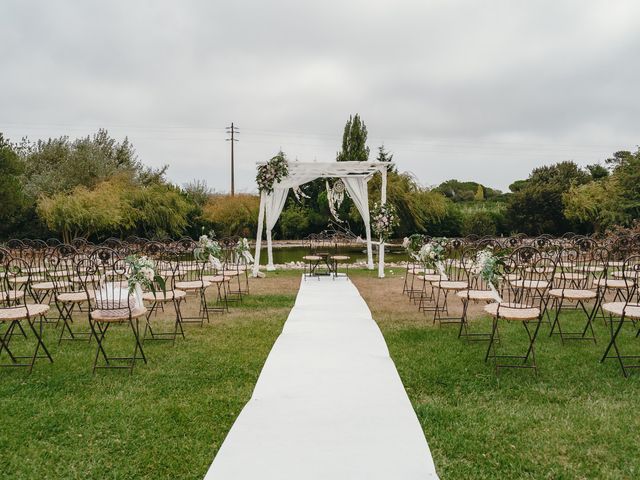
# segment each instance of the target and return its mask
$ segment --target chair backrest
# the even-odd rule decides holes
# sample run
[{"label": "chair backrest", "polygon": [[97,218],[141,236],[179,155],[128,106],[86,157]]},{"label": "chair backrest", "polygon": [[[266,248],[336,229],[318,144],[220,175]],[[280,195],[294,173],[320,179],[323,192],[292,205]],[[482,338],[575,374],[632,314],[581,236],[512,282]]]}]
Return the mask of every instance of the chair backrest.
[{"label": "chair backrest", "polygon": [[548,291],[551,287],[556,265],[553,259],[535,247],[525,246],[518,248],[500,262],[501,266],[503,282],[502,287],[503,302],[511,304],[512,308],[527,308],[537,307],[542,308],[542,303],[546,303],[548,299]]},{"label": "chair backrest", "polygon": [[26,295],[16,295],[16,293],[22,291],[22,286],[30,281],[30,267],[27,261],[21,258],[7,255],[4,256],[0,265],[0,309],[10,309],[22,306],[26,306]]},{"label": "chair backrest", "polygon": [[622,269],[622,278],[624,279],[625,283],[626,294],[624,296],[626,303],[636,305],[640,304],[640,255],[633,255],[625,260]]},{"label": "chair backrest", "polygon": [[115,250],[105,247],[98,247],[89,257],[86,261],[79,262],[77,269],[78,276],[82,279],[85,290],[88,296],[92,291],[93,297],[91,304],[91,310],[116,311],[131,311],[134,305],[133,300],[129,293],[127,277],[129,268],[124,258]]}]

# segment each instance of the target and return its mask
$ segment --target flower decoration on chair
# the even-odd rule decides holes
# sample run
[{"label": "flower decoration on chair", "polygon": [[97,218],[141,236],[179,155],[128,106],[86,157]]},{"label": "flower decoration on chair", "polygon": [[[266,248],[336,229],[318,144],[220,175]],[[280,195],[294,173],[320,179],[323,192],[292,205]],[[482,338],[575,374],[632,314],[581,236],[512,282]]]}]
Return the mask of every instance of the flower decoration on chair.
[{"label": "flower decoration on chair", "polygon": [[135,294],[138,306],[142,306],[142,288],[148,290],[155,294],[156,292],[156,285],[160,286],[163,292],[166,292],[165,280],[156,273],[156,265],[154,261],[145,256],[130,255],[126,257],[125,262],[128,267],[128,273],[127,278],[129,294]]},{"label": "flower decoration on chair", "polygon": [[265,164],[258,167],[258,171],[256,177],[256,181],[260,192],[272,193],[274,189],[274,185],[279,182],[284,178],[287,177],[289,172],[288,163],[284,154],[280,152]]},{"label": "flower decoration on chair", "polygon": [[425,267],[430,266],[438,266],[444,258],[445,249],[444,246],[446,242],[445,238],[440,239],[436,238],[423,245],[418,251],[416,255],[417,260],[421,262]]},{"label": "flower decoration on chair", "polygon": [[383,242],[389,239],[394,229],[399,223],[398,216],[394,207],[390,203],[380,204],[376,203],[373,208],[370,216],[371,218],[371,226],[374,234],[380,238]]},{"label": "flower decoration on chair", "polygon": [[497,267],[502,259],[501,255],[496,255],[490,247],[482,250],[478,251],[472,265],[471,270],[473,274],[477,275],[485,281],[489,286],[497,287],[498,281],[500,277]]},{"label": "flower decoration on chair", "polygon": [[234,248],[234,253],[238,259],[242,259],[248,264],[254,263],[254,259],[250,252],[249,242],[247,238],[241,238],[238,242]]},{"label": "flower decoration on chair", "polygon": [[419,251],[423,245],[423,241],[424,237],[420,234],[413,234],[410,236],[404,238],[402,245],[405,249],[411,259],[417,260]]},{"label": "flower decoration on chair", "polygon": [[209,261],[214,268],[219,269],[223,267],[220,261],[220,257],[222,253],[222,248],[217,241],[213,240],[207,235],[201,235],[198,241],[198,245],[194,250],[194,255],[197,261]]}]

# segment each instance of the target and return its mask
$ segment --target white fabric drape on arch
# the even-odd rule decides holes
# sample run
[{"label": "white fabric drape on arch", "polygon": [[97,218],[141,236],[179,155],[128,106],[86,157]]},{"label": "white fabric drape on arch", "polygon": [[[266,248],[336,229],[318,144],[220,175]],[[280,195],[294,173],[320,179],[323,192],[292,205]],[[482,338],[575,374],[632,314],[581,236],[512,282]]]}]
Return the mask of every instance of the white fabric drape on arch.
[{"label": "white fabric drape on arch", "polygon": [[368,191],[367,186],[368,182],[368,178],[364,177],[355,177],[344,176],[342,179],[350,196],[364,221],[365,227],[367,246],[367,265],[368,269],[374,269],[371,239],[370,218],[368,200]]},{"label": "white fabric drape on arch", "polygon": [[284,207],[286,201],[289,188],[285,187],[286,188],[275,188],[274,191],[266,196],[265,208],[268,256],[267,270],[271,271],[275,269],[273,262],[272,243],[272,237],[271,233]]}]

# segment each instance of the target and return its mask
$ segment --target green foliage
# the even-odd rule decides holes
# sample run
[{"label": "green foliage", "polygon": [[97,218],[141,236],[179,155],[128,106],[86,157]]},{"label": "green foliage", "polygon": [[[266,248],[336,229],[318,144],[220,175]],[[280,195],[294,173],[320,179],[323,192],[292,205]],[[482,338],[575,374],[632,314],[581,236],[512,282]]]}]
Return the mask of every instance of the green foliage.
[{"label": "green foliage", "polygon": [[88,237],[102,233],[111,235],[115,232],[120,232],[125,228],[131,226],[128,222],[130,217],[129,206],[125,198],[126,189],[122,181],[104,181],[93,189],[82,186],[78,186],[69,194],[62,192],[54,194],[48,197],[44,196],[39,200],[37,209],[38,213],[52,231],[59,233],[65,242],[69,242],[72,238],[80,236]]},{"label": "green foliage", "polygon": [[502,196],[502,192],[498,190],[487,187],[476,182],[463,182],[453,179],[451,179],[440,184],[434,189],[453,201],[458,202],[465,202],[491,200],[497,200]]},{"label": "green foliage", "polygon": [[598,163],[592,164],[586,167],[590,174],[593,180],[599,180],[608,177],[610,173],[608,169],[604,166]]},{"label": "green foliage", "polygon": [[176,186],[155,183],[147,186],[128,188],[125,193],[125,200],[128,205],[128,217],[122,226],[131,228],[138,234],[150,238],[176,237],[180,236],[187,226],[189,217],[194,207]]},{"label": "green foliage", "polygon": [[582,185],[573,187],[563,195],[564,213],[568,219],[590,224],[595,232],[598,233],[617,223],[625,223],[626,217],[620,209],[620,200],[621,194],[619,185],[616,178],[606,178],[599,181],[595,181]]},{"label": "green foliage", "polygon": [[350,117],[345,126],[343,134],[342,147],[341,151],[337,153],[337,161],[369,161],[370,148],[366,146],[367,136],[368,134],[366,125],[361,120],[358,114]]},{"label": "green foliage", "polygon": [[493,216],[486,210],[477,209],[469,212],[463,216],[461,228],[461,235],[467,235],[474,234],[480,236],[495,236],[497,232],[496,223]]},{"label": "green foliage", "polygon": [[514,229],[525,233],[534,235],[543,233],[560,234],[572,230],[573,224],[563,215],[563,194],[569,191],[571,187],[581,185],[590,181],[590,175],[581,169],[573,162],[563,162],[550,166],[545,166],[534,169],[526,183],[509,197],[507,215]]},{"label": "green foliage", "polygon": [[296,239],[305,237],[309,232],[310,221],[309,220],[309,211],[300,205],[293,205],[285,211],[283,211],[279,221],[283,238]]},{"label": "green foliage", "polygon": [[201,220],[211,225],[219,237],[226,236],[239,235],[245,237],[250,237],[254,235],[257,228],[257,224],[260,198],[256,195],[244,194],[229,195],[215,194],[210,196],[203,209]]},{"label": "green foliage", "polygon": [[26,200],[20,180],[20,176],[23,172],[24,166],[14,148],[12,144],[0,134],[0,237],[14,229],[16,218],[22,216],[27,205]]},{"label": "green foliage", "polygon": [[96,134],[71,141],[67,136],[34,143],[24,142],[19,149],[25,165],[25,190],[34,200],[42,195],[50,195],[60,192],[68,192],[79,186],[91,188],[103,181],[118,175],[129,178],[143,184],[157,183],[161,180],[166,168],[155,170],[144,167],[138,159],[132,146],[127,139],[120,143],[110,137],[106,130],[100,129]]}]

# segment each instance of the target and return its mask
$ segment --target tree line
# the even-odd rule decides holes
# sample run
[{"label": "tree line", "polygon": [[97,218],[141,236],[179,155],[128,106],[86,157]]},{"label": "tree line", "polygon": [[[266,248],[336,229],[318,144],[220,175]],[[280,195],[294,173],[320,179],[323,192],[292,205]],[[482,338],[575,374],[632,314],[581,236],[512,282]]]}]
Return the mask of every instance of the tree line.
[{"label": "tree line", "polygon": [[[0,239],[57,237],[67,241],[78,235],[98,240],[106,237],[135,235],[153,238],[192,236],[213,229],[219,236],[238,235],[253,237],[256,231],[259,203],[258,194],[230,195],[212,192],[202,178],[178,187],[166,179],[166,167],[155,169],[145,166],[128,140],[119,142],[102,129],[93,135],[73,140],[63,137],[33,142],[26,140],[14,143],[0,135]],[[475,182],[448,180],[435,187],[425,187],[412,175],[394,166],[388,172],[387,198],[396,208],[401,221],[394,236],[401,237],[416,233],[444,236],[529,234],[598,233],[621,226],[631,226],[640,216],[640,153],[618,151],[601,163],[582,168],[570,160],[534,169],[527,178],[513,182],[506,193]],[[347,228],[363,236],[364,225],[352,201],[346,196],[333,218],[328,204],[327,187],[332,188],[333,181],[319,179],[303,186],[298,194],[290,193],[274,233],[275,238],[288,239],[301,238],[326,229],[330,218],[340,228]],[[367,127],[356,114],[346,122],[336,161],[367,161],[372,156],[367,141]],[[371,204],[380,198],[380,178],[376,175],[368,184]],[[373,159],[391,163],[393,156],[382,144]]]}]

